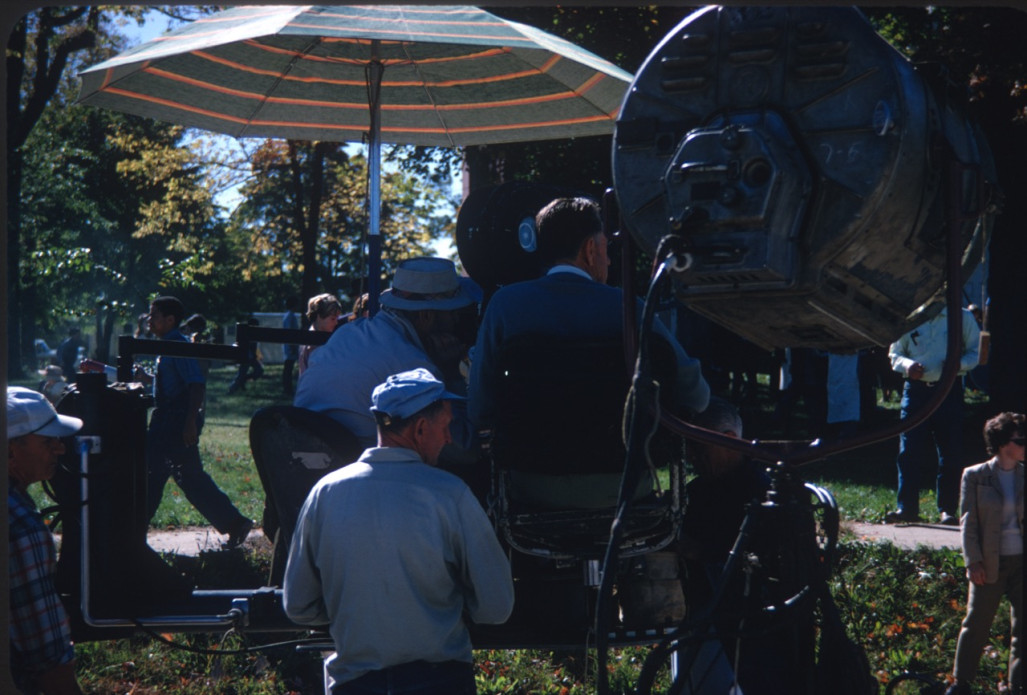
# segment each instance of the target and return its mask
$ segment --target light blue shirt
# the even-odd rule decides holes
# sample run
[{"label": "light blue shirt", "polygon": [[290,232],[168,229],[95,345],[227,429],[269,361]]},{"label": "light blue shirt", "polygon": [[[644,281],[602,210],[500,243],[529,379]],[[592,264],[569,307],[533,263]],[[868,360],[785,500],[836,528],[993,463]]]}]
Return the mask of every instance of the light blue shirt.
[{"label": "light blue shirt", "polygon": [[[370,411],[372,390],[393,374],[424,367],[442,381],[442,375],[426,353],[414,328],[407,320],[384,308],[372,318],[361,318],[339,327],[325,344],[311,353],[308,367],[298,381],[293,405],[324,413],[347,427],[365,447],[374,446],[377,440],[376,424]],[[454,438],[459,442],[463,441],[454,431]]]},{"label": "light blue shirt", "polygon": [[828,353],[827,395],[827,406],[826,423],[857,421],[860,419],[859,385],[858,380],[858,354],[848,354]]},{"label": "light blue shirt", "polygon": [[[908,378],[910,367],[918,362],[924,366],[923,382],[932,383],[940,379],[947,351],[947,307],[935,317],[902,336],[890,346],[889,356],[893,370]],[[963,308],[962,313],[962,338],[960,350],[959,374],[964,374],[978,365],[980,331],[971,312]]]},{"label": "light blue shirt", "polygon": [[337,651],[326,667],[337,683],[352,680],[369,671],[417,660],[432,662],[452,660],[472,662],[472,647],[464,613],[475,623],[494,624],[505,622],[513,608],[513,585],[508,561],[479,502],[463,481],[449,473],[425,464],[413,450],[393,447],[367,449],[357,462],[328,474],[315,485],[300,512],[284,576],[284,608],[290,619],[302,625],[328,625]]}]

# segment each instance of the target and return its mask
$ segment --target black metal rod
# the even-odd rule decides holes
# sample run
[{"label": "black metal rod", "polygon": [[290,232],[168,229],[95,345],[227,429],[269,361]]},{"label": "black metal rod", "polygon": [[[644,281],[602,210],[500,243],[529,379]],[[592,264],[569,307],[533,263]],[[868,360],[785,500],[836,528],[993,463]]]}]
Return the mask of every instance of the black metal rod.
[{"label": "black metal rod", "polygon": [[299,329],[288,329],[238,324],[236,328],[237,341],[232,345],[138,338],[126,335],[118,337],[118,381],[127,382],[133,379],[135,357],[139,355],[157,356],[161,355],[240,362],[247,358],[249,344],[255,342],[308,345],[324,345],[332,333]]}]

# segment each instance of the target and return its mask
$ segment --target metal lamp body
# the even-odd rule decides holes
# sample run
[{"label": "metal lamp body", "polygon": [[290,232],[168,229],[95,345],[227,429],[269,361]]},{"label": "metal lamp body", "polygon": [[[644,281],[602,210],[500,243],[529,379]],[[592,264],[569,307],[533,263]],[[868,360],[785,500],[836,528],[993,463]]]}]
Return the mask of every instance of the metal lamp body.
[{"label": "metal lamp body", "polygon": [[[620,112],[613,148],[614,183],[626,227],[642,248],[652,252],[667,233],[686,236],[692,264],[676,278],[676,296],[690,308],[765,348],[802,346],[841,351],[890,342],[940,308],[940,291],[945,278],[943,214],[946,155],[976,166],[993,181],[990,153],[982,136],[927,78],[876,33],[855,8],[767,8],[711,7],[692,14],[662,40],[638,71]],[[972,220],[961,225],[965,274],[977,264],[988,226]],[[975,198],[978,181],[967,173],[965,198]]]}]

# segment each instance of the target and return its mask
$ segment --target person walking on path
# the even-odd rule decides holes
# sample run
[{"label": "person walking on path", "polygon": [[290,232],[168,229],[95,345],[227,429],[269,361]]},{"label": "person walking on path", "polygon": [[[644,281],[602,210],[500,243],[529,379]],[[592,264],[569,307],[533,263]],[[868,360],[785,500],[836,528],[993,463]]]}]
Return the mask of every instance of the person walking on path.
[{"label": "person walking on path", "polygon": [[436,468],[442,448],[450,439],[451,401],[463,398],[451,393],[425,368],[394,374],[374,389],[368,401],[379,431],[377,445],[364,451],[358,461],[326,475],[311,490],[299,514],[284,577],[284,608],[289,618],[301,625],[328,625],[337,652],[327,661],[327,670],[334,682],[333,695],[367,695],[373,693],[403,693],[407,695],[471,695],[475,692],[472,647],[466,621],[496,625],[507,620],[513,608],[513,585],[509,563],[489,520],[471,490],[456,476]]},{"label": "person walking on path", "polygon": [[[148,474],[147,507],[148,518],[152,519],[161,502],[165,485],[169,477],[173,477],[192,505],[222,534],[228,534],[227,547],[236,547],[244,541],[253,525],[251,520],[243,516],[203,468],[198,445],[204,419],[203,408],[206,390],[203,370],[195,358],[158,356],[153,377],[138,369],[135,376],[145,383],[152,383],[155,402],[146,439]],[[160,340],[188,341],[179,327],[186,315],[181,301],[174,297],[164,296],[152,300],[147,327]]]},{"label": "person walking on path", "polygon": [[[942,525],[959,526],[957,514],[959,482],[963,466],[963,388],[961,380],[956,380],[944,400],[928,418],[916,426],[900,434],[897,467],[898,472],[897,509],[885,514],[886,523],[915,522],[919,520],[919,496],[922,473],[934,456],[931,448],[936,448],[938,461],[936,480],[937,507]],[[947,309],[943,309],[937,316],[902,336],[890,346],[889,355],[893,370],[905,376],[901,405],[900,418],[905,419],[918,412],[931,400],[942,371],[947,352]],[[964,374],[977,365],[979,360],[979,330],[971,313],[963,309],[959,373]]]},{"label": "person walking on path", "polygon": [[962,535],[963,555],[970,584],[967,611],[958,637],[953,672],[954,680],[945,695],[971,695],[970,684],[974,681],[983,649],[989,638],[991,626],[1003,596],[1008,598],[1011,608],[1011,633],[1008,672],[1008,693],[1021,693],[1021,626],[1023,578],[1024,450],[1024,414],[1005,412],[987,421],[983,430],[988,452],[994,456],[988,461],[969,467],[963,472],[961,485]]}]

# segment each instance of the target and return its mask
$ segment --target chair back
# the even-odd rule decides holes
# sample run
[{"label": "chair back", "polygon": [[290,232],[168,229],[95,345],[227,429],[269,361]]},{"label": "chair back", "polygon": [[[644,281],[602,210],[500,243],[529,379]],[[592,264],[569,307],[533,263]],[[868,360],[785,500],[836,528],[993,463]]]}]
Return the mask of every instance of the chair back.
[{"label": "chair back", "polygon": [[297,521],[299,512],[310,490],[325,474],[355,461],[363,450],[356,437],[344,426],[325,414],[293,406],[270,406],[257,411],[251,420],[249,431],[251,450],[266,496],[263,530],[274,541],[276,558],[284,561]]},{"label": "chair back", "polygon": [[497,373],[501,374],[496,403],[496,419],[493,430],[492,455],[498,466],[505,469],[548,474],[619,473],[624,467],[625,451],[621,436],[622,413],[629,384],[620,336],[611,339],[563,340],[549,336],[523,335],[509,340],[499,354]]}]

